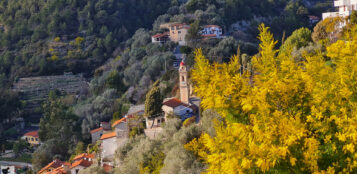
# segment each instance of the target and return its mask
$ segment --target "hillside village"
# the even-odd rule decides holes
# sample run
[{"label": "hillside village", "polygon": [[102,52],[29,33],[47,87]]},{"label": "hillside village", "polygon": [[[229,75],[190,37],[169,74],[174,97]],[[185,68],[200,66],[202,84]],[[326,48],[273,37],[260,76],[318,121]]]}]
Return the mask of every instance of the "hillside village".
[{"label": "hillside village", "polygon": [[[103,39],[96,40],[83,29],[80,36],[72,37],[68,35],[52,37],[46,54],[46,60],[58,65],[81,69],[85,66],[83,56],[89,56],[90,48],[97,57],[88,62],[102,65],[88,74],[65,72],[61,76],[58,69],[47,75],[14,77],[9,91],[17,95],[16,110],[10,113],[17,116],[4,118],[0,124],[0,134],[7,138],[0,148],[0,174],[5,170],[11,173],[64,174],[106,173],[193,173],[225,171],[248,173],[253,171],[268,172],[285,165],[275,171],[292,173],[317,171],[334,173],[328,159],[340,157],[343,164],[333,163],[337,171],[357,172],[348,159],[355,153],[353,120],[338,121],[342,118],[341,113],[349,115],[349,109],[353,111],[355,91],[347,91],[354,79],[337,66],[349,66],[335,60],[344,56],[353,59],[355,53],[345,49],[355,48],[355,42],[346,42],[349,36],[354,36],[354,15],[357,20],[357,0],[335,0],[332,5],[339,11],[333,13],[334,7],[321,14],[320,10],[330,6],[323,3],[324,8],[313,6],[316,2],[295,1],[284,9],[297,11],[293,19],[287,11],[281,18],[253,16],[255,22],[243,18],[238,22],[226,24],[229,20],[216,17],[223,10],[193,1],[187,4],[169,9],[167,14],[158,17],[152,26],[153,30],[139,29],[126,41],[119,42],[122,33],[131,32],[122,27],[105,36],[112,28],[103,26],[99,29]],[[304,20],[304,27],[296,29],[288,38],[284,30],[276,30],[283,18],[288,22]],[[54,54],[53,43],[66,45],[67,40],[74,52],[79,53],[73,60],[70,54]],[[330,96],[320,100],[336,103],[326,110],[322,109],[328,103],[320,103],[315,94]],[[336,87],[336,93],[318,93],[322,85]],[[302,73],[293,65],[295,61],[307,65]],[[282,41],[276,43],[270,30],[279,32]],[[339,108],[325,121],[317,115],[329,115],[335,108]],[[313,56],[322,58],[315,62],[319,67],[309,64]],[[9,159],[15,159],[25,163],[2,163]],[[327,68],[336,68],[341,75],[328,76],[336,71]],[[108,59],[98,61],[98,55],[105,55]],[[333,97],[339,94],[348,96],[344,98]],[[258,28],[258,23],[268,22],[270,28],[261,23]],[[296,166],[308,166],[311,160],[312,165],[301,169]],[[192,10],[201,6],[204,10]],[[280,60],[278,64],[269,58]],[[352,61],[350,69],[356,68]],[[313,153],[318,159],[308,156]],[[256,66],[260,60],[263,66]],[[312,13],[306,9],[319,11]],[[335,130],[327,125],[335,125]],[[347,54],[336,53],[342,50]],[[260,42],[255,38],[258,33]],[[341,44],[335,50],[335,44]],[[204,79],[198,83],[200,76]],[[346,81],[338,79],[343,76]],[[334,140],[339,143],[331,145]],[[280,63],[290,69],[285,69]]]},{"label": "hillside village", "polygon": [[[80,154],[71,159],[72,163],[64,162],[65,161],[55,160],[40,170],[37,174],[76,174],[81,170],[91,166],[92,164],[96,164],[104,168],[108,172],[115,168],[120,167],[120,164],[116,164],[114,160],[115,151],[126,143],[127,143],[130,137],[130,132],[135,128],[139,127],[142,122],[145,122],[144,135],[151,139],[158,137],[162,130],[161,126],[168,120],[170,115],[176,115],[183,121],[190,119],[194,119],[194,122],[199,122],[200,114],[200,99],[196,97],[192,96],[191,88],[188,77],[188,69],[184,62],[181,62],[178,72],[180,80],[180,98],[166,98],[162,104],[162,109],[163,113],[153,116],[147,116],[144,120],[144,115],[145,105],[141,105],[131,106],[127,114],[122,118],[118,120],[112,120],[112,124],[105,122],[101,122],[100,127],[90,131],[91,135],[91,141],[93,146],[98,146],[99,148],[97,152],[89,154],[86,153]],[[32,145],[36,146],[39,144],[38,135],[36,131],[25,134],[23,138]]]}]

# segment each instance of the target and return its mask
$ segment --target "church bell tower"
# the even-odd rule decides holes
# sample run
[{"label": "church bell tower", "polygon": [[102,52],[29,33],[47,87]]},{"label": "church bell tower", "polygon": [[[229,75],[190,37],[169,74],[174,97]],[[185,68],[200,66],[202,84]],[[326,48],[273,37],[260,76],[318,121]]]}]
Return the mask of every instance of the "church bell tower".
[{"label": "church bell tower", "polygon": [[189,104],[189,86],[187,77],[188,75],[187,68],[184,62],[182,61],[180,64],[179,73],[179,77],[180,95],[180,100],[184,103]]}]

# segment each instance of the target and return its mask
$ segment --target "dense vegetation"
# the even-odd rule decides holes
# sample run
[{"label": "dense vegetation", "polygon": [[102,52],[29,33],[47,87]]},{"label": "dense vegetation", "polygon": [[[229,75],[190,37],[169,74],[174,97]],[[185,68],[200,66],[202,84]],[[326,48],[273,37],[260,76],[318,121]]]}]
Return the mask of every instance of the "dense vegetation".
[{"label": "dense vegetation", "polygon": [[[151,43],[151,35],[167,30],[160,28],[160,24],[171,22],[187,23],[192,26],[188,39],[197,39],[197,32],[203,24],[216,24],[222,26],[226,34],[231,35],[223,39],[211,39],[192,42],[186,47],[181,47],[180,51],[187,55],[186,61],[189,66],[194,64],[194,50],[199,47],[210,62],[231,62],[231,56],[238,52],[242,53],[240,62],[246,70],[253,70],[251,59],[258,51],[257,26],[263,22],[269,25],[277,38],[284,38],[300,27],[305,27],[288,38],[283,46],[286,50],[293,49],[295,61],[300,59],[304,49],[310,51],[312,26],[308,22],[308,14],[320,16],[321,12],[327,10],[331,4],[317,1],[269,0],[150,0],[121,1],[103,0],[70,0],[50,1],[21,0],[17,1],[1,1],[0,7],[0,89],[0,109],[5,109],[0,118],[0,130],[12,128],[10,123],[3,129],[2,121],[13,116],[21,116],[21,103],[17,94],[10,92],[10,86],[18,77],[40,75],[61,74],[66,71],[77,73],[84,73],[91,78],[89,95],[76,98],[62,94],[49,98],[42,108],[44,114],[40,126],[40,137],[45,143],[34,153],[33,162],[37,170],[54,158],[67,159],[75,150],[75,144],[82,140],[86,145],[90,139],[89,131],[99,126],[100,121],[110,121],[113,116],[116,120],[126,113],[131,104],[139,104],[144,102],[146,94],[155,81],[162,97],[175,96],[177,92],[177,71],[172,67],[177,45],[171,41],[161,45]],[[159,166],[144,160],[138,170],[153,172],[159,167],[166,171],[166,157],[175,153],[167,150],[159,149],[161,151],[145,152],[143,156],[152,153]],[[160,142],[150,142],[153,148],[172,141],[164,139]],[[195,135],[179,143],[180,146],[200,136]],[[56,129],[62,125],[68,125],[68,130]],[[139,151],[141,147],[133,142],[134,149]],[[134,141],[145,143],[150,140],[139,139]],[[197,171],[205,168],[199,163]],[[59,139],[54,138],[63,132]],[[127,158],[124,153],[121,160]],[[319,46],[313,45],[313,50]],[[71,139],[63,144],[65,139]],[[297,45],[292,49],[290,45]],[[185,154],[190,154],[186,149]],[[199,130],[200,134],[205,130]]]},{"label": "dense vegetation", "polygon": [[[259,54],[252,58],[253,71],[241,72],[234,67],[240,66],[239,57],[235,56],[229,64],[210,64],[200,51],[196,52],[196,63],[192,78],[196,83],[195,91],[203,99],[202,104],[205,108],[217,110],[225,119],[225,124],[216,125],[217,136],[213,137],[208,134],[204,134],[185,146],[208,164],[207,173],[233,173],[237,172],[252,173],[258,172],[287,173],[312,173],[316,172],[337,173],[356,173],[356,126],[356,85],[357,25],[348,25],[343,36],[337,42],[328,43],[324,52],[320,51],[319,47],[315,47],[313,52],[305,52],[302,57],[303,61],[296,61],[292,54],[292,48],[302,46],[299,42],[291,42],[288,49],[276,50],[276,42],[266,26],[261,25],[259,37],[261,41]],[[307,35],[304,28],[295,32],[301,38]],[[297,38],[293,34],[290,39]],[[338,30],[335,24],[335,32]]]}]

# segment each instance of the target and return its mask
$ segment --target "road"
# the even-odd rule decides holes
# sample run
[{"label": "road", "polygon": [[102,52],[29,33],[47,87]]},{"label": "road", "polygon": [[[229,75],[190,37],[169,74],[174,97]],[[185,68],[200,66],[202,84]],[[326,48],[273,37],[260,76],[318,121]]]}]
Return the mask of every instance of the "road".
[{"label": "road", "polygon": [[32,164],[28,163],[20,162],[3,161],[0,161],[0,166],[15,166],[24,167],[28,167],[32,168]]}]

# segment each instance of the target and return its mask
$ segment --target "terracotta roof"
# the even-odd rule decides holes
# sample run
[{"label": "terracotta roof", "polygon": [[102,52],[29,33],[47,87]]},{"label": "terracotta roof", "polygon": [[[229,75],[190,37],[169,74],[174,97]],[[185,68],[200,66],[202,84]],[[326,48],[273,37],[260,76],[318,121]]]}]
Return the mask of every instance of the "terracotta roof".
[{"label": "terracotta roof", "polygon": [[73,158],[73,161],[76,161],[83,158],[89,158],[93,159],[94,158],[94,154],[81,153],[83,154],[78,155]]},{"label": "terracotta roof", "polygon": [[84,159],[82,159],[73,163],[72,164],[70,168],[72,169],[73,168],[79,166],[88,167],[92,165],[92,162]]},{"label": "terracotta roof", "polygon": [[207,34],[205,35],[201,35],[204,37],[216,37],[216,34]]},{"label": "terracotta roof", "polygon": [[33,131],[29,132],[27,132],[27,133],[23,135],[25,136],[30,136],[38,138],[39,137],[38,132],[39,131]]},{"label": "terracotta roof", "polygon": [[162,34],[160,33],[156,34],[151,37],[155,38],[168,37],[169,37],[169,33],[167,32],[163,33]]},{"label": "terracotta roof", "polygon": [[175,98],[173,98],[163,103],[163,105],[165,105],[173,108],[177,107],[181,105],[185,105],[186,107],[186,104],[182,103],[179,99]]},{"label": "terracotta roof", "polygon": [[116,132],[110,132],[112,133],[103,134],[100,139],[101,140],[102,140],[114,137],[116,136]]},{"label": "terracotta roof", "polygon": [[91,134],[98,132],[104,129],[102,128],[104,127],[101,127],[90,131]]},{"label": "terracotta roof", "polygon": [[210,27],[222,28],[220,26],[216,25],[205,25],[204,28],[212,28]]},{"label": "terracotta roof", "polygon": [[47,174],[67,174],[67,170],[66,172],[63,166],[56,168]]},{"label": "terracotta roof", "polygon": [[103,168],[106,172],[110,172],[113,168],[113,167],[107,164],[103,164]]},{"label": "terracotta roof", "polygon": [[50,163],[39,171],[37,174],[41,174],[42,173],[50,168],[57,168],[62,166],[63,165],[67,165],[68,163],[60,161],[61,160],[54,160],[54,161]]},{"label": "terracotta roof", "polygon": [[112,125],[112,127],[114,127],[122,122],[125,122],[126,120],[126,119],[124,116],[122,119],[115,121]]}]

